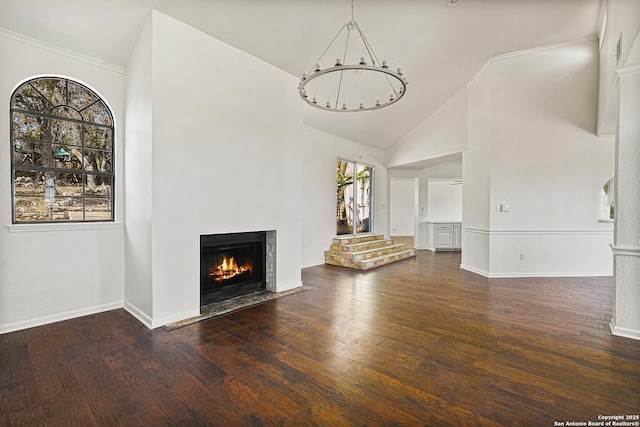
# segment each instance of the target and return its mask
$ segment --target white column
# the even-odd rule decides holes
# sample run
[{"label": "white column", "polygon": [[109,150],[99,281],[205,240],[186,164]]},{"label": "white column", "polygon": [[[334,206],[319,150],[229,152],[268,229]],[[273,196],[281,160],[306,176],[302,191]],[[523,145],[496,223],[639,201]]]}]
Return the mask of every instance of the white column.
[{"label": "white column", "polygon": [[614,243],[612,249],[614,256],[614,280],[615,281],[613,315],[611,323],[612,334],[640,340],[640,62],[618,69],[619,81],[619,117],[616,144],[616,187]]}]

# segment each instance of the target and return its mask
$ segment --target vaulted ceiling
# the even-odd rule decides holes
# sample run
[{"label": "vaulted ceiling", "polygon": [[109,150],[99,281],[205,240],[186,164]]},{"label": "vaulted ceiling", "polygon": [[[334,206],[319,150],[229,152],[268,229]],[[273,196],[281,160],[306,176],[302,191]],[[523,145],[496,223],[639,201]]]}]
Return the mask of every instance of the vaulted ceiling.
[{"label": "vaulted ceiling", "polygon": [[[377,54],[401,65],[409,82],[405,97],[393,106],[371,112],[333,113],[304,105],[304,121],[307,125],[375,148],[387,149],[398,142],[464,86],[489,58],[501,54],[596,36],[600,0],[372,0],[355,0],[355,17]],[[165,13],[298,77],[312,65],[341,26],[351,19],[351,0],[18,0],[1,0],[0,5],[0,27],[72,51],[124,67],[144,21],[153,8]],[[291,90],[298,91],[294,83]]]}]

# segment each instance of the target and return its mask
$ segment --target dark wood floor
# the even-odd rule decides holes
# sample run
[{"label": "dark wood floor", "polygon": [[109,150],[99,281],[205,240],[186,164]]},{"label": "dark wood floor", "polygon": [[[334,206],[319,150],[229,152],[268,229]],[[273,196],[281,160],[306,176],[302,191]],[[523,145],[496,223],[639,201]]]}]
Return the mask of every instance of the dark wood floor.
[{"label": "dark wood floor", "polygon": [[612,280],[608,278],[538,279],[487,279],[459,269],[460,254],[420,252],[418,257],[365,273],[332,267],[319,266],[303,270],[304,291],[235,313],[168,332],[163,329],[148,330],[123,309],[0,336],[0,425],[52,426],[271,425],[391,425],[462,426],[489,425],[553,426],[555,421],[598,421],[598,416],[640,413],[640,342],[612,336],[609,329],[612,306]]}]

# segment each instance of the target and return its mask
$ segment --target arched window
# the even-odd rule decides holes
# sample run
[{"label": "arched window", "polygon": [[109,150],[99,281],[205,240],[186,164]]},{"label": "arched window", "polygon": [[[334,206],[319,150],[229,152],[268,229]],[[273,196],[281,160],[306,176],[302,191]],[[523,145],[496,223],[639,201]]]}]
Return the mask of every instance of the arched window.
[{"label": "arched window", "polygon": [[113,166],[114,130],[112,113],[103,100],[94,92],[81,84],[67,79],[54,77],[44,77],[27,81],[16,89],[11,98],[11,126],[13,197],[13,223],[100,221],[114,221],[114,179]]}]

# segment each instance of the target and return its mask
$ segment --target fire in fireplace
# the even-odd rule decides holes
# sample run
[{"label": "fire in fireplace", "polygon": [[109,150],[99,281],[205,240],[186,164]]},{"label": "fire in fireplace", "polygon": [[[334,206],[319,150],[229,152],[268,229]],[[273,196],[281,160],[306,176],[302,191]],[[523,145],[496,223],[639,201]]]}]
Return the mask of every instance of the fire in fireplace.
[{"label": "fire in fireplace", "polygon": [[253,266],[251,262],[249,261],[243,265],[238,265],[235,259],[232,255],[228,259],[227,256],[222,256],[222,263],[215,267],[209,268],[209,277],[216,283],[222,283],[237,277],[239,278],[244,275],[251,275]]},{"label": "fire in fireplace", "polygon": [[201,255],[200,259],[201,269],[201,306],[261,290],[266,288],[265,258],[266,250],[266,232],[249,232],[245,233],[233,233],[201,236]]}]

